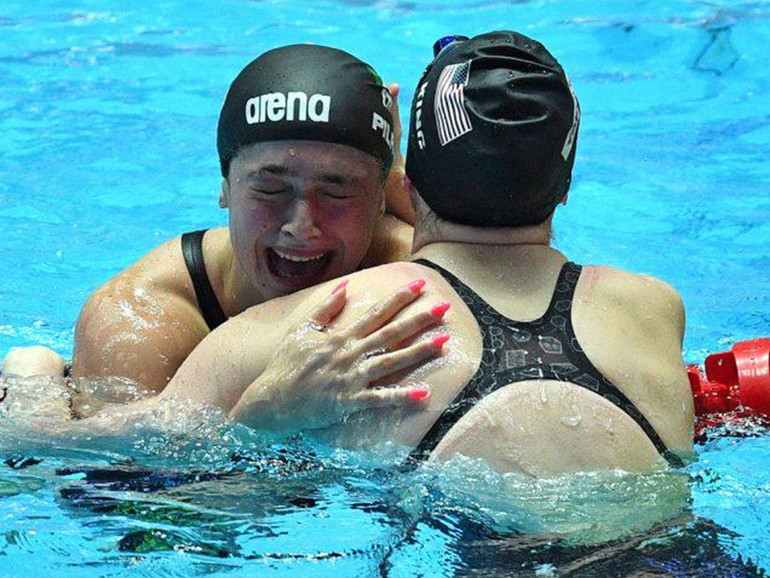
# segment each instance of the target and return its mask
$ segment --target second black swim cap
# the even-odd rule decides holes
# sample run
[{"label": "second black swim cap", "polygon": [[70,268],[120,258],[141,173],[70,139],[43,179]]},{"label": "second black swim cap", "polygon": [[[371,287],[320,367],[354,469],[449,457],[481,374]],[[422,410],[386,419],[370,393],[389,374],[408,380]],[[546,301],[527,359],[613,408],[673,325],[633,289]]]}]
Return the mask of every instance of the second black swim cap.
[{"label": "second black swim cap", "polygon": [[541,44],[516,32],[500,31],[485,34],[447,46],[428,68],[419,83],[412,103],[406,171],[423,199],[438,216],[448,221],[477,226],[518,226],[538,224],[545,220],[570,188],[580,114],[578,102],[560,65]]},{"label": "second black swim cap", "polygon": [[225,99],[219,118],[217,144],[222,173],[226,178],[231,160],[240,147],[261,142],[281,140],[308,140],[348,145],[371,155],[382,163],[386,171],[390,168],[393,157],[393,122],[391,110],[392,99],[377,73],[368,65],[344,51],[317,45],[292,45],[271,50],[259,56],[245,67],[232,83]]}]

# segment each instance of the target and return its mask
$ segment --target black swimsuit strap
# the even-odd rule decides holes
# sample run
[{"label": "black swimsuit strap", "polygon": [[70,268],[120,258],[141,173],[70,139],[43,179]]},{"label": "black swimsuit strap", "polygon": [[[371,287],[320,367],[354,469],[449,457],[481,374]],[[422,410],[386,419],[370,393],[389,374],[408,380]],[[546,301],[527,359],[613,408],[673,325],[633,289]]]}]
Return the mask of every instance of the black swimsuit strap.
[{"label": "black swimsuit strap", "polygon": [[[484,343],[480,368],[469,382],[448,406],[407,459],[412,462],[426,459],[452,427],[485,396],[501,386],[526,379],[555,379],[561,381],[571,381],[567,375],[560,375],[558,365],[532,367],[533,372],[529,375],[518,370],[504,371],[492,369],[501,365],[495,358],[496,349],[493,339],[482,327],[482,320],[478,319]],[[647,419],[622,392],[599,372],[578,345],[571,322],[571,316],[564,308],[568,300],[571,309],[572,296],[581,270],[579,265],[567,261],[562,267],[556,285],[559,295],[555,292],[544,315],[536,321],[517,323],[521,328],[533,330],[542,321],[552,318],[555,313],[566,313],[565,328],[569,333],[570,341],[574,346],[571,353],[575,362],[588,371],[572,382],[602,396],[628,414],[642,429],[659,452],[672,466],[679,467],[683,465],[681,459],[670,451]],[[490,317],[499,321],[501,326],[510,325],[513,321],[492,308],[474,291],[449,271],[429,261],[421,259],[413,261],[433,269],[441,274],[444,278],[474,312],[474,303],[484,304],[484,320]],[[593,374],[600,379],[591,378],[589,374]],[[497,374],[492,379],[489,374]]]},{"label": "black swimsuit strap", "polygon": [[206,230],[201,230],[183,234],[181,240],[182,250],[185,263],[193,283],[195,293],[201,313],[208,326],[212,331],[228,319],[224,313],[209,280],[205,267],[203,255],[203,240]]}]

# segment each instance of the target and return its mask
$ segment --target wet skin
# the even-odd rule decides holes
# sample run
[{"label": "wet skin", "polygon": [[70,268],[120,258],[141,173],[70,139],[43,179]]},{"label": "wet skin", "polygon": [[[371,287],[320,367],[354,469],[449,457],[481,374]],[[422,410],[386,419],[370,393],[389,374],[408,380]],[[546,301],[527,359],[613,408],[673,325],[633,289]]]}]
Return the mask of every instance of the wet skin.
[{"label": "wet skin", "polygon": [[[260,303],[357,270],[374,237],[378,246],[379,262],[402,259],[409,245],[400,227],[384,234],[381,224],[394,218],[380,218],[384,194],[380,165],[371,157],[353,148],[329,143],[280,141],[243,148],[231,162],[227,179],[223,181],[219,205],[229,210],[230,227],[208,230],[203,241],[204,261],[208,278],[226,316],[232,317]],[[157,392],[163,390],[183,361],[210,331],[200,312],[178,238],[161,245],[97,290],[84,307],[77,324],[73,376],[97,378],[116,375],[127,377]]]}]

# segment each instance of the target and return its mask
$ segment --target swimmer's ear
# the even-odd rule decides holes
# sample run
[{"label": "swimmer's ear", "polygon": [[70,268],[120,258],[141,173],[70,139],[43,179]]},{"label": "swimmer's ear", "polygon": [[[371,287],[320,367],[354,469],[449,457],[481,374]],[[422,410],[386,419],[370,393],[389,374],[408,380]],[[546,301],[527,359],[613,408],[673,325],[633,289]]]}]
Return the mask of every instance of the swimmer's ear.
[{"label": "swimmer's ear", "polygon": [[565,193],[563,197],[559,202],[559,204],[564,205],[566,205],[568,201],[568,193]]},{"label": "swimmer's ear", "polygon": [[222,180],[219,198],[219,207],[224,209],[229,207],[229,184],[226,178]]}]

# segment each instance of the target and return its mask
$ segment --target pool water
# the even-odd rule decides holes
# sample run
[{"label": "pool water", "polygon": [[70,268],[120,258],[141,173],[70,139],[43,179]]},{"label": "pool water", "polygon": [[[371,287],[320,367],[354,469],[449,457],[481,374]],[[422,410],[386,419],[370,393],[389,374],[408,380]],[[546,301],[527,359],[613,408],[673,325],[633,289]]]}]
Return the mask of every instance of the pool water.
[{"label": "pool water", "polygon": [[[770,334],[770,163],[766,162],[770,145],[770,2],[725,1],[398,1],[220,0],[192,5],[175,0],[140,7],[114,1],[7,1],[0,8],[0,303],[0,358],[13,346],[42,343],[71,356],[74,321],[84,300],[97,286],[162,241],[186,231],[226,224],[226,214],[216,208],[219,185],[215,140],[217,113],[229,81],[255,54],[282,44],[311,41],[346,49],[374,65],[386,80],[402,83],[402,120],[406,122],[411,95],[437,37],[512,27],[544,42],[564,65],[580,98],[583,115],[574,182],[568,205],[556,211],[556,243],[573,261],[611,265],[664,278],[682,293],[688,312],[685,358],[693,363],[740,340]],[[128,438],[94,440],[84,433],[50,445],[31,428],[0,422],[0,576],[198,575],[353,576],[493,576],[758,575],[770,569],[770,434],[750,425],[741,437],[718,431],[698,449],[698,461],[682,472],[637,476],[610,473],[540,481],[494,475],[480,464],[459,462],[406,475],[393,468],[392,447],[365,454],[335,450],[302,439],[270,440],[206,414],[191,418],[172,433],[141,426]]]}]

